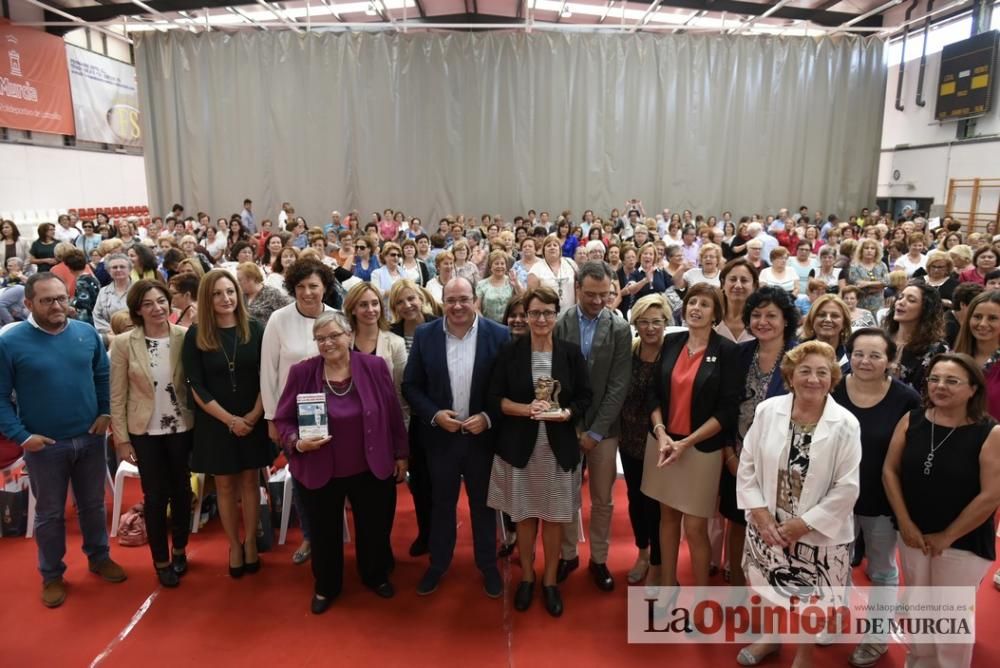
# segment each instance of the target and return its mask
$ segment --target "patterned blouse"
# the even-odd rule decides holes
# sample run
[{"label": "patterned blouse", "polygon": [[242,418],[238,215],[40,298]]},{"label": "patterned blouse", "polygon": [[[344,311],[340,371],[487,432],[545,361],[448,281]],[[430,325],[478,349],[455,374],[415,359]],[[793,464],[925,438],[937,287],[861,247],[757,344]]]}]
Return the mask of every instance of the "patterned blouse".
[{"label": "patterned blouse", "polygon": [[247,306],[250,317],[258,321],[262,326],[266,325],[273,312],[285,306],[292,301],[292,298],[280,290],[271,286],[264,285],[256,296]]},{"label": "patterned blouse", "polygon": [[652,394],[655,375],[660,363],[659,357],[652,362],[643,362],[636,352],[632,360],[632,377],[621,415],[621,434],[619,445],[621,452],[635,459],[644,459],[647,436],[650,430],[650,413],[646,399]]}]

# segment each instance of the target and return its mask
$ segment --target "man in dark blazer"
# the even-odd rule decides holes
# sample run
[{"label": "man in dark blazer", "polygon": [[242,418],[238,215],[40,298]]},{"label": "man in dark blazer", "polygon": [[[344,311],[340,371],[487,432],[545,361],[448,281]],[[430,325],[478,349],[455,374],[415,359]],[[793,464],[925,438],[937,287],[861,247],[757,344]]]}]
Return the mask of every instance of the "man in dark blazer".
[{"label": "man in dark blazer", "polygon": [[493,599],[502,596],[503,588],[496,562],[495,514],[486,504],[494,452],[492,427],[500,418],[499,414],[489,414],[486,398],[491,371],[501,346],[509,340],[508,328],[476,315],[473,285],[459,276],[449,281],[443,288],[444,318],[423,324],[416,329],[401,389],[412,410],[412,418],[430,427],[420,430],[432,483],[432,515],[430,535],[430,566],[418,585],[417,594],[428,595],[434,592],[452,560],[456,539],[456,510],[461,482],[464,478],[469,502],[476,564],[483,574],[486,593]]},{"label": "man in dark blazer", "polygon": [[[591,504],[590,527],[590,571],[596,585],[604,591],[613,590],[614,582],[607,565],[610,528],[613,510],[613,485],[617,475],[617,454],[620,414],[631,378],[632,334],[629,324],[615,311],[605,308],[614,274],[605,262],[589,262],[581,265],[576,278],[577,305],[561,314],[554,333],[555,337],[579,345],[587,362],[593,398],[581,424],[580,446],[587,459]],[[577,549],[579,538],[579,521],[574,521],[565,527],[557,580],[562,582],[579,564]]]}]

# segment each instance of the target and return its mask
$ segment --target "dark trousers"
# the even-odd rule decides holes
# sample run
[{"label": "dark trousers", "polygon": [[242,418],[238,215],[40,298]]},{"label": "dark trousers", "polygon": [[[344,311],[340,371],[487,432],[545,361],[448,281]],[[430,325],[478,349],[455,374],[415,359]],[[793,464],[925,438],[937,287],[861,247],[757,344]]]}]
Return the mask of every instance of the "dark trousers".
[{"label": "dark trousers", "polygon": [[428,466],[427,457],[417,423],[417,418],[413,418],[411,422],[409,442],[410,446],[409,473],[409,487],[413,500],[418,530],[418,536],[429,541],[432,513],[432,489],[431,476]]},{"label": "dark trousers", "polygon": [[427,442],[426,454],[432,482],[432,513],[430,543],[430,567],[442,573],[450,567],[456,542],[456,512],[461,482],[465,482],[473,534],[475,563],[481,571],[496,567],[497,553],[495,511],[486,506],[493,456],[492,451],[474,437],[450,436],[446,439],[437,439],[433,442]]},{"label": "dark trousers", "polygon": [[650,548],[650,564],[656,566],[661,565],[661,557],[659,541],[659,533],[660,511],[659,503],[641,492],[641,485],[643,473],[643,460],[633,457],[619,450],[627,488],[628,512],[635,539],[636,546],[640,549]]},{"label": "dark trousers", "polygon": [[155,563],[169,562],[167,505],[171,512],[170,524],[173,549],[180,551],[186,547],[191,527],[192,501],[189,460],[193,442],[192,431],[182,433],[157,435],[129,435],[136,456],[144,498],[144,514],[150,550]]},{"label": "dark trousers", "polygon": [[300,484],[300,497],[309,521],[311,540],[311,564],[315,582],[314,593],[329,598],[335,597],[342,591],[344,562],[343,529],[345,498],[350,501],[354,518],[357,569],[364,585],[375,587],[387,581],[391,556],[390,537],[390,513],[396,502],[395,480],[391,476],[385,480],[378,479],[370,471],[343,478],[334,478],[321,488],[313,490]]}]

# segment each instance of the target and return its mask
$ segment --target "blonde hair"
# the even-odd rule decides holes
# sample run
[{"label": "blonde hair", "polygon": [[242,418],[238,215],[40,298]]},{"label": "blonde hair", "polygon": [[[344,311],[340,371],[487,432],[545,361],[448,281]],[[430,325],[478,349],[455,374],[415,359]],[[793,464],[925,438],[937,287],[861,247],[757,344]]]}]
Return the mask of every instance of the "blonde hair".
[{"label": "blonde hair", "polygon": [[795,370],[808,355],[820,355],[824,360],[829,368],[831,381],[830,390],[838,385],[842,376],[842,372],[836,358],[836,353],[830,345],[820,341],[812,340],[800,344],[786,353],[781,361],[780,370],[786,388],[792,392],[791,378]]},{"label": "blonde hair", "polygon": [[118,335],[132,330],[135,326],[128,309],[122,309],[112,314],[109,320],[110,330],[113,335]]},{"label": "blonde hair", "polygon": [[[870,247],[874,248],[876,252],[875,259],[876,262],[880,261],[882,256],[882,246],[878,241],[868,238],[864,238],[859,242],[855,242],[856,248],[853,249],[852,258],[855,262],[861,262],[865,248]],[[853,240],[849,240],[842,243],[842,248],[848,244],[848,241],[855,241]]]},{"label": "blonde hair", "polygon": [[369,282],[361,282],[353,286],[345,297],[343,304],[343,311],[349,320],[352,330],[357,332],[357,319],[353,312],[362,298],[365,292],[369,291],[377,297],[380,307],[380,312],[376,327],[381,331],[387,331],[389,328],[386,312],[387,311],[384,298],[379,290]]},{"label": "blonde hair", "polygon": [[116,237],[103,240],[98,244],[97,249],[102,258],[120,249],[125,243],[119,238]]},{"label": "blonde hair", "polygon": [[197,257],[193,258],[188,257],[178,262],[177,268],[179,272],[184,267],[190,267],[195,275],[199,276],[199,279],[203,279],[206,275],[203,267],[200,261]]},{"label": "blonde hair", "polygon": [[[629,323],[634,327],[637,320],[645,315],[647,311],[653,308],[660,308],[663,313],[664,317],[668,322],[672,312],[664,295],[660,293],[653,293],[645,296],[639,299],[631,308],[629,314]],[[637,351],[641,344],[641,340],[638,336],[634,338],[632,347],[633,351]]]},{"label": "blonde hair", "polygon": [[769,259],[773,262],[773,260],[781,258],[787,259],[789,257],[789,253],[787,249],[782,246],[779,246],[773,249],[772,249],[769,255]]},{"label": "blonde hair", "polygon": [[243,276],[252,280],[257,283],[264,283],[264,275],[254,262],[243,262],[237,266],[236,271],[238,276]]},{"label": "blonde hair", "polygon": [[888,273],[888,285],[898,291],[902,290],[907,284],[908,278],[906,272],[903,270],[896,270]]},{"label": "blonde hair", "polygon": [[847,306],[840,297],[832,294],[826,294],[816,299],[816,300],[811,306],[803,321],[802,328],[802,334],[804,339],[814,339],[816,336],[814,324],[820,309],[828,303],[832,303],[840,310],[843,320],[843,325],[841,330],[839,343],[842,344],[849,338],[852,332],[850,311]]},{"label": "blonde hair", "polygon": [[491,269],[494,262],[502,259],[505,263],[506,269],[509,270],[511,266],[511,260],[509,255],[502,250],[495,250],[489,253],[487,264],[487,268]]},{"label": "blonde hair", "polygon": [[233,284],[237,298],[237,302],[235,314],[237,325],[238,342],[247,343],[250,339],[249,317],[244,297],[238,283],[228,271],[220,269],[209,271],[200,282],[197,308],[199,321],[197,327],[196,345],[200,351],[215,351],[220,349],[221,343],[219,339],[215,313],[213,306],[213,293],[216,283],[223,279],[229,280]]},{"label": "blonde hair", "polygon": [[927,254],[926,261],[926,266],[929,266],[933,263],[938,262],[942,262],[946,263],[948,272],[952,271],[954,267],[954,263],[948,251],[938,250],[933,250]]},{"label": "blonde hair", "polygon": [[700,247],[698,254],[699,262],[703,262],[704,255],[708,252],[715,252],[719,262],[721,264],[723,256],[721,247],[713,243],[705,243]]},{"label": "blonde hair", "polygon": [[398,320],[398,314],[395,313],[395,307],[397,303],[402,297],[405,290],[412,290],[421,300],[421,312],[426,315],[433,315],[433,310],[432,306],[428,304],[428,293],[421,288],[416,282],[409,278],[405,278],[397,281],[393,284],[388,294],[388,299],[389,309],[392,313],[393,321]]},{"label": "blonde hair", "polygon": [[61,262],[69,252],[76,250],[76,246],[69,242],[61,241],[54,247],[54,258]]}]

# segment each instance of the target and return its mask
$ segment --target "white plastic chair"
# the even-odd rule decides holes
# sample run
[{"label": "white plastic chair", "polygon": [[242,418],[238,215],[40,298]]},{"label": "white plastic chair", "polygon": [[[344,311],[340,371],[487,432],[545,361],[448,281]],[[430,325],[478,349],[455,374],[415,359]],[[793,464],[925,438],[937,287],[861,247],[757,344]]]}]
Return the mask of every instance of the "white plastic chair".
[{"label": "white plastic chair", "polygon": [[139,478],[139,472],[137,466],[125,461],[121,461],[118,466],[115,476],[113,486],[113,498],[112,521],[110,532],[110,537],[116,537],[118,533],[118,529],[121,513],[121,507],[123,496],[125,478]]},{"label": "white plastic chair", "polygon": [[[286,473],[283,482],[282,509],[278,545],[284,545],[286,541],[288,529],[290,521],[290,514],[292,506],[293,486],[292,476],[287,465],[282,470]],[[351,543],[351,537],[348,523],[347,508],[347,504],[345,503],[343,522],[343,543]]]},{"label": "white plastic chair", "polygon": [[204,473],[195,473],[198,484],[198,495],[192,516],[192,522],[191,533],[194,534],[198,533],[200,526],[200,521],[202,504],[205,494],[206,477]]}]

